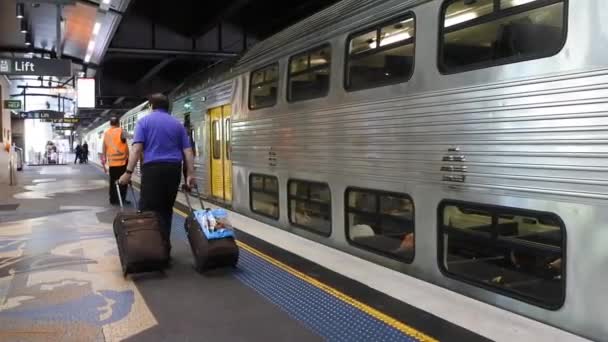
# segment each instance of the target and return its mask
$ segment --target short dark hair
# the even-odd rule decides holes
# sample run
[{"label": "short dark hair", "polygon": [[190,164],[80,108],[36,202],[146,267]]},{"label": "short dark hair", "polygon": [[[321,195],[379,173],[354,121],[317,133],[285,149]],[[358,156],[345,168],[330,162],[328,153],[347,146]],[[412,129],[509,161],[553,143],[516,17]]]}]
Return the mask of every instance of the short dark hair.
[{"label": "short dark hair", "polygon": [[110,118],[110,125],[113,126],[119,126],[119,119],[116,117],[114,116]]},{"label": "short dark hair", "polygon": [[167,111],[169,110],[169,102],[168,98],[164,95],[160,93],[159,93],[148,96],[148,100],[151,105],[153,110],[160,109]]}]

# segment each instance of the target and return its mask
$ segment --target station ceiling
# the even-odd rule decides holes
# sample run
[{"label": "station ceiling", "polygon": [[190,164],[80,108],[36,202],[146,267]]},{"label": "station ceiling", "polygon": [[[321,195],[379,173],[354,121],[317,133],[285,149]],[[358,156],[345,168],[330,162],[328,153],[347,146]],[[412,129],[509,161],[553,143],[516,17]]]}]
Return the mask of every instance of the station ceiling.
[{"label": "station ceiling", "polygon": [[[121,114],[141,103],[148,94],[155,92],[169,92],[191,74],[238,56],[255,43],[337,2],[338,0],[218,0],[212,1],[186,0],[157,1],[153,0],[0,0],[0,56],[57,58],[59,56],[73,60],[73,75],[96,77],[97,105],[95,109],[77,110],[85,128],[104,122],[112,114]],[[61,78],[11,77],[13,93],[22,92],[25,85],[38,87],[47,85],[73,84],[69,78]],[[16,3],[24,3],[29,33],[27,37],[20,30],[20,20],[15,17]],[[58,18],[57,4],[63,4]],[[32,41],[31,45],[25,45],[26,37]],[[57,35],[57,22],[60,26],[61,34]]]}]

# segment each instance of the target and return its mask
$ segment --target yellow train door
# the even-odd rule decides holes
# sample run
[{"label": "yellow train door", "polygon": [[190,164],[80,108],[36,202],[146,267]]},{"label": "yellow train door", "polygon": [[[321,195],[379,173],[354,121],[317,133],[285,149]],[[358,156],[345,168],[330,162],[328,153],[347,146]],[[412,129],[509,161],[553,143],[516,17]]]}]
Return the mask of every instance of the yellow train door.
[{"label": "yellow train door", "polygon": [[220,200],[227,202],[231,202],[232,198],[232,190],[231,175],[232,171],[230,149],[231,131],[230,123],[231,106],[216,107],[209,110],[210,122],[210,145],[211,149],[210,153],[211,189],[212,196]]},{"label": "yellow train door", "polygon": [[232,173],[231,150],[231,105],[223,106],[223,119],[224,127],[223,125],[224,136],[223,134],[224,141],[223,145],[224,149],[224,199],[227,202],[232,202]]}]

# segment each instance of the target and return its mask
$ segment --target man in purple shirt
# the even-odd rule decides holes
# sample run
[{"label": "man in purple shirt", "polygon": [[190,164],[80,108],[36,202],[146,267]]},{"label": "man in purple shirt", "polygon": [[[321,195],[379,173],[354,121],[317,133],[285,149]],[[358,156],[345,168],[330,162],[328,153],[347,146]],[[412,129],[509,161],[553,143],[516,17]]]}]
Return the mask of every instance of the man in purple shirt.
[{"label": "man in purple shirt", "polygon": [[186,183],[190,186],[195,186],[194,171],[194,157],[189,138],[183,125],[169,114],[169,102],[166,96],[157,93],[148,98],[152,110],[150,114],[137,122],[133,143],[126,172],[121,177],[119,181],[122,185],[130,182],[132,173],[143,153],[141,187],[139,209],[143,211],[147,210],[156,212],[160,215],[166,230],[166,239],[170,244],[170,236],[173,208],[180,182],[183,159],[186,159]]}]

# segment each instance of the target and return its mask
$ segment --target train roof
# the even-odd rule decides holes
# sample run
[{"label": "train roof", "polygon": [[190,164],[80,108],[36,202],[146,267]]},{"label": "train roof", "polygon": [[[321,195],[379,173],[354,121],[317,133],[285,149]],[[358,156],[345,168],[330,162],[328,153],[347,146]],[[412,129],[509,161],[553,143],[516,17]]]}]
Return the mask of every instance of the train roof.
[{"label": "train roof", "polygon": [[179,86],[171,95],[175,100],[201,89],[226,80],[284,57],[321,44],[336,35],[355,31],[376,21],[384,20],[398,12],[432,0],[343,0],[305,19],[254,45],[238,59],[228,61],[194,75]]}]

